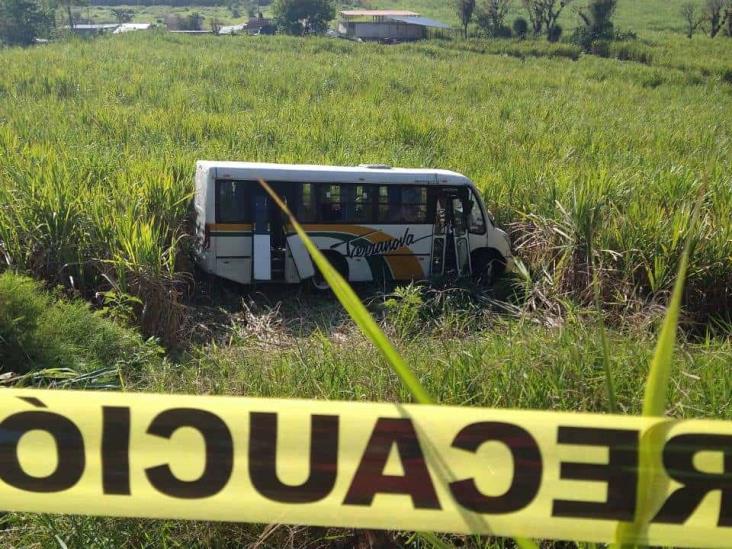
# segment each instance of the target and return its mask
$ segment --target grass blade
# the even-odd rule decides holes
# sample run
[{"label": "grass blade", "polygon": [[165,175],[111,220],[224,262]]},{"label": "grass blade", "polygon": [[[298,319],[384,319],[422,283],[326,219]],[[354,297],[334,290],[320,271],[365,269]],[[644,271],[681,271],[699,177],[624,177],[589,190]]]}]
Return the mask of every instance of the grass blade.
[{"label": "grass blade", "polygon": [[691,240],[688,240],[682,255],[678,274],[675,282],[670,304],[666,313],[646,383],[644,397],[642,415],[647,416],[663,416],[665,411],[668,388],[672,366],[672,356],[675,345],[678,321],[680,313],[685,279],[688,268]]},{"label": "grass blade", "polygon": [[[645,386],[642,415],[649,417],[664,417],[673,362],[673,353],[675,345],[682,298],[690,258],[694,232],[704,196],[703,187],[690,217],[689,228],[671,298],[661,329]],[[641,539],[658,505],[664,498],[667,492],[668,480],[663,471],[660,453],[670,423],[665,422],[653,426],[642,435],[639,445],[638,481],[636,498],[637,502],[635,520],[631,523],[620,523],[616,531],[616,547],[637,547],[637,540]]]},{"label": "grass blade", "polygon": [[601,288],[597,269],[593,267],[593,284],[594,304],[599,323],[598,325],[601,342],[603,367],[605,378],[610,413],[618,413],[616,393],[612,376],[609,343],[605,327],[605,322],[601,304],[600,294]]}]

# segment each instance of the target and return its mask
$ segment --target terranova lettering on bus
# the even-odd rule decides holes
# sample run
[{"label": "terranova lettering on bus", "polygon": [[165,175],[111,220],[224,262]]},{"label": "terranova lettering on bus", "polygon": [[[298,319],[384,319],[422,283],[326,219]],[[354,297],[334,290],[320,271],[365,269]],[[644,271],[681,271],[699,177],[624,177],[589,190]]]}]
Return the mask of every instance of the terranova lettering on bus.
[{"label": "terranova lettering on bus", "polygon": [[408,253],[410,247],[417,242],[428,238],[432,238],[432,234],[416,239],[407,227],[402,236],[381,241],[374,242],[370,242],[368,238],[380,233],[377,231],[373,231],[333,245],[332,244],[331,249],[337,249],[345,246],[345,255],[348,257],[368,257],[378,255],[384,255],[396,252],[406,247]]},{"label": "terranova lettering on bus", "polygon": [[732,422],[411,405],[7,389],[0,400],[0,507],[5,510],[256,522],[490,534],[604,542],[613,541],[618,521],[630,521],[635,517],[640,439],[652,429],[663,468],[657,507],[647,529],[641,529],[636,544],[715,547],[732,546]]}]

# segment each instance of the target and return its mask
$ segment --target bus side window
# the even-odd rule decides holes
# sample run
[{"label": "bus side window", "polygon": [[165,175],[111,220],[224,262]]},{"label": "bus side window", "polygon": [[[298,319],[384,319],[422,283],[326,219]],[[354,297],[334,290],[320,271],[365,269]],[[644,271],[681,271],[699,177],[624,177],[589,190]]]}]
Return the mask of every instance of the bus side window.
[{"label": "bus side window", "polygon": [[367,223],[372,221],[373,217],[373,205],[375,196],[374,187],[366,185],[344,185],[344,188],[348,189],[347,198],[347,211],[346,218],[349,223]]},{"label": "bus side window", "polygon": [[458,197],[451,197],[453,216],[453,227],[456,235],[461,236],[465,234],[467,230],[466,216],[464,212],[464,202],[462,198]]},{"label": "bus side window", "polygon": [[252,221],[247,206],[246,183],[241,181],[218,180],[216,183],[216,201],[215,205],[216,217],[216,223],[227,224],[239,224]]},{"label": "bus side window", "polygon": [[420,186],[406,185],[401,187],[401,208],[399,221],[403,223],[424,224],[429,223],[427,216],[427,188]]},{"label": "bus side window", "polygon": [[315,194],[314,184],[309,183],[301,184],[300,193],[300,198],[296,215],[299,222],[304,223],[312,223],[316,221]]},{"label": "bus side window", "polygon": [[341,185],[335,184],[321,184],[319,187],[319,201],[318,201],[320,212],[319,220],[325,223],[342,222],[344,218],[344,210],[342,200]]},{"label": "bus side window", "polygon": [[468,221],[469,232],[473,234],[484,234],[486,230],[486,225],[484,216],[476,196],[472,189],[470,189],[467,207],[469,208],[467,221]]},{"label": "bus side window", "polygon": [[377,208],[377,215],[376,224],[396,224],[400,223],[400,187],[397,185],[382,185],[378,187]]}]

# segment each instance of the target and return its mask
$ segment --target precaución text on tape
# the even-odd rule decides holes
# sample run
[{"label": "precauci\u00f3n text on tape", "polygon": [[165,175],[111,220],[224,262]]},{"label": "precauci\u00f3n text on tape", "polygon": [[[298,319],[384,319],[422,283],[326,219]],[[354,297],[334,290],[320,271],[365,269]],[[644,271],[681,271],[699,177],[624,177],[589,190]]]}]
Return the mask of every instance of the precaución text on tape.
[{"label": "precauci\u00f3n text on tape", "polygon": [[601,542],[614,542],[619,523],[639,521],[639,475],[650,479],[649,513],[629,543],[701,547],[732,547],[732,422],[461,407],[124,393],[8,389],[0,391],[0,510],[12,511],[252,522],[463,533]]}]

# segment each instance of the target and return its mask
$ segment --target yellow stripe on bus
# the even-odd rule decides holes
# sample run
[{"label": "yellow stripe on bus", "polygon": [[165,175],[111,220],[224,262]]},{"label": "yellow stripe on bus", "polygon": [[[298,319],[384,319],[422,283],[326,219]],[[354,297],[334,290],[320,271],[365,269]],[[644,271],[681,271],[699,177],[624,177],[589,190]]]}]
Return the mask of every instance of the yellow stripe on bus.
[{"label": "yellow stripe on bus", "polygon": [[219,232],[223,232],[232,231],[230,232],[248,231],[253,229],[253,224],[236,224],[221,223],[217,224],[207,224],[206,227],[211,231]]}]

